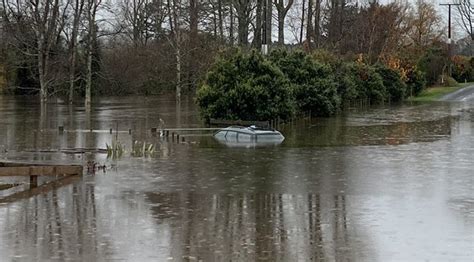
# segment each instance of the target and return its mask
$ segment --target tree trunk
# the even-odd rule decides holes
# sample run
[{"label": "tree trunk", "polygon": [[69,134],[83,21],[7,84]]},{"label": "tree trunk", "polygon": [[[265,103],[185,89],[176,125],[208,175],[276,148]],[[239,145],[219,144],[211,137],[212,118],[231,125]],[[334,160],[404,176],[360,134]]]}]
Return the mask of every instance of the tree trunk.
[{"label": "tree trunk", "polygon": [[305,21],[305,5],[306,1],[304,0],[303,0],[302,7],[301,25],[300,32],[300,37],[299,41],[301,45],[303,42],[303,37]]},{"label": "tree trunk", "polygon": [[286,7],[284,4],[284,0],[274,0],[275,7],[277,8],[278,18],[278,44],[282,46],[283,44],[284,46],[284,41],[285,37],[284,36],[284,32],[285,20],[287,13],[293,4],[294,0],[288,0],[288,3]]},{"label": "tree trunk", "polygon": [[230,3],[229,8],[229,17],[230,21],[229,28],[229,43],[232,47],[234,43],[233,41],[234,27],[234,17],[233,12],[234,6],[233,8],[233,3]]},{"label": "tree trunk", "polygon": [[222,41],[224,37],[223,22],[223,18],[222,1],[220,0],[218,0],[218,13],[219,33],[219,37],[221,41]]},{"label": "tree trunk", "polygon": [[181,68],[181,54],[180,50],[179,43],[176,44],[178,45],[176,48],[176,82],[177,80],[176,87],[176,99],[178,102],[181,101],[181,73],[182,75]]},{"label": "tree trunk", "polygon": [[179,102],[181,101],[181,77],[182,73],[181,68],[182,68],[181,63],[181,37],[180,33],[181,28],[180,23],[180,14],[177,14],[180,8],[181,0],[173,0],[172,15],[172,20],[174,24],[172,34],[173,39],[174,37],[174,43],[176,62],[176,101]]},{"label": "tree trunk", "polygon": [[271,45],[272,43],[272,14],[273,16],[272,0],[265,0],[263,1],[267,1],[266,8],[266,12],[267,12],[266,16],[266,20],[265,24],[266,28],[266,41],[265,41],[267,45]]},{"label": "tree trunk", "polygon": [[191,0],[189,1],[190,13],[190,38],[191,44],[195,44],[197,42],[198,28],[198,10],[199,12],[198,4],[197,0]]},{"label": "tree trunk", "polygon": [[71,40],[69,48],[69,57],[70,55],[69,62],[69,103],[73,103],[74,96],[75,78],[75,71],[76,59],[77,49],[76,44],[79,25],[84,3],[84,0],[75,0],[75,6],[72,31]]},{"label": "tree trunk", "polygon": [[320,46],[320,30],[321,12],[321,4],[322,0],[316,0],[315,12],[314,17],[314,41],[317,48],[321,47]]},{"label": "tree trunk", "polygon": [[249,24],[249,19],[250,1],[248,0],[237,0],[237,6],[236,4],[238,23],[238,33],[239,45],[244,47],[248,46]]},{"label": "tree trunk", "polygon": [[262,41],[262,3],[261,1],[257,1],[256,12],[256,22],[254,36],[253,44],[254,48],[258,49],[259,50],[261,49]]},{"label": "tree trunk", "polygon": [[102,0],[88,0],[88,7],[87,11],[88,19],[88,38],[87,45],[88,43],[87,50],[87,66],[86,81],[85,100],[85,104],[86,108],[90,107],[92,98],[92,65],[93,59],[94,43],[97,37],[96,34],[96,14],[99,6]]},{"label": "tree trunk", "polygon": [[313,21],[313,1],[315,0],[308,0],[307,21],[307,25],[306,38],[308,49],[311,50],[312,48],[312,41],[313,27],[312,29]]},{"label": "tree trunk", "polygon": [[[86,79],[85,100],[85,106],[88,107],[91,105],[92,87],[92,69],[93,49],[93,43],[92,45],[93,37],[93,33],[94,29],[90,29],[89,34],[88,40],[87,59],[87,70]],[[93,24],[92,27],[94,27]]]}]

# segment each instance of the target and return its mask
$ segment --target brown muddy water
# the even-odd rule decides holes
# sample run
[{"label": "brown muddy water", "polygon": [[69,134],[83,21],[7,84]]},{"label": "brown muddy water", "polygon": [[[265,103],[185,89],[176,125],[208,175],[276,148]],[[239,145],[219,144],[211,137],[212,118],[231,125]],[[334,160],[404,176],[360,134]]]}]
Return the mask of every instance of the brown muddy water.
[{"label": "brown muddy water", "polygon": [[[108,166],[107,173],[88,174],[39,195],[0,204],[0,261],[280,261],[474,261],[474,102],[418,104],[357,110],[329,119],[304,119],[279,127],[287,139],[279,146],[251,148],[231,148],[217,143],[206,133],[184,133],[185,143],[178,143],[150,134],[150,127],[157,127],[161,117],[167,127],[202,127],[192,99],[185,99],[178,107],[171,96],[154,97],[108,98],[97,100],[89,113],[81,106],[70,106],[59,101],[41,108],[33,97],[0,97],[0,160],[84,164],[92,160]],[[128,151],[120,159],[112,159],[101,153],[67,154],[58,150],[76,148],[103,148],[115,138],[107,131],[119,124],[118,139]],[[156,144],[156,151],[152,157],[131,157],[129,150],[135,140]],[[26,183],[16,178],[3,178],[4,183]],[[12,193],[14,189],[0,190],[0,198]],[[65,132],[59,135],[58,125],[64,126]],[[90,129],[106,131],[89,133]]]}]

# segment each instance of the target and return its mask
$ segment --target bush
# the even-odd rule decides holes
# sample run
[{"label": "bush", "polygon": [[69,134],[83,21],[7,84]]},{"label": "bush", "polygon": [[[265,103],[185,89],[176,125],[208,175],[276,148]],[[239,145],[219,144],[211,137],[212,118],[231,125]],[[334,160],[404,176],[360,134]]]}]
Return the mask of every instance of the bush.
[{"label": "bush", "polygon": [[378,65],[376,68],[376,72],[381,76],[382,80],[390,99],[390,101],[395,102],[399,102],[403,100],[406,96],[407,92],[407,87],[404,81],[402,81],[401,76],[397,71],[382,65]]},{"label": "bush", "polygon": [[294,112],[294,102],[292,96],[289,82],[282,72],[275,66],[265,59],[257,52],[254,51],[249,54],[236,53],[227,57],[220,57],[207,74],[205,82],[197,91],[197,103],[201,109],[202,116],[206,119],[214,118],[235,120],[239,119],[252,120],[266,120],[278,117],[285,119],[289,118]]},{"label": "bush", "polygon": [[474,67],[473,69],[474,58],[470,57],[462,56],[454,56],[452,60],[453,64],[453,67],[452,76],[456,81],[461,82],[469,81],[474,81]]},{"label": "bush", "polygon": [[255,51],[245,55],[239,51],[223,53],[219,58],[208,73],[204,82],[197,92],[197,103],[201,109],[202,116],[206,119],[214,118],[236,120],[267,120],[277,118],[286,119],[294,114],[297,110],[301,112],[311,111],[314,116],[328,116],[336,113],[341,107],[341,101],[348,102],[363,100],[373,103],[380,103],[386,100],[400,101],[407,96],[407,86],[416,93],[420,92],[424,87],[424,75],[416,69],[408,74],[406,84],[402,79],[399,72],[384,66],[375,67],[358,62],[347,63],[330,57],[324,53],[314,53],[312,57],[300,51],[290,52],[283,50],[273,50],[266,59]]},{"label": "bush", "polygon": [[430,86],[436,84],[440,75],[443,74],[443,68],[444,70],[447,63],[446,59],[447,55],[445,51],[441,48],[434,47],[429,49],[428,49],[418,62],[418,68],[424,72],[427,82]]},{"label": "bush", "polygon": [[420,94],[426,87],[426,81],[425,76],[423,72],[415,68],[413,68],[407,72],[406,77],[407,78],[405,84],[406,82],[407,90],[407,96],[416,96]]},{"label": "bush", "polygon": [[333,64],[333,68],[335,75],[337,86],[337,90],[341,97],[341,100],[345,103],[365,98],[365,91],[361,90],[363,88],[358,86],[358,74],[356,74],[357,71],[355,63],[346,63],[338,62],[335,64]]},{"label": "bush", "polygon": [[350,70],[349,74],[352,74],[351,78],[354,80],[355,85],[357,94],[356,99],[367,99],[371,103],[380,103],[384,101],[387,96],[387,92],[385,87],[383,83],[382,77],[377,73],[374,67],[365,64],[359,63],[353,63],[349,65]]},{"label": "bush", "polygon": [[306,112],[311,111],[314,115],[323,116],[328,116],[336,113],[340,106],[340,98],[331,68],[327,65],[317,62],[303,52],[299,51],[289,53],[283,50],[275,50],[270,53],[269,58],[286,76],[289,80],[291,84],[295,101],[296,101],[297,109],[301,112]]}]

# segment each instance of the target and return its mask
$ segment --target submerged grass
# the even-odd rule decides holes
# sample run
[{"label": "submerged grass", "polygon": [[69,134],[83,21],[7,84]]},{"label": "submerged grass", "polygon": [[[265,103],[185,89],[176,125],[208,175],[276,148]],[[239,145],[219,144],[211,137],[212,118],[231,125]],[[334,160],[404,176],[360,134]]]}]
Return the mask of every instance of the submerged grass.
[{"label": "submerged grass", "polygon": [[442,86],[436,86],[428,88],[422,92],[421,93],[421,94],[415,97],[410,97],[407,101],[420,102],[425,102],[436,101],[443,97],[443,96],[456,91],[465,87],[472,85],[474,85],[474,82],[469,82],[467,83],[462,83],[455,86],[446,87]]}]

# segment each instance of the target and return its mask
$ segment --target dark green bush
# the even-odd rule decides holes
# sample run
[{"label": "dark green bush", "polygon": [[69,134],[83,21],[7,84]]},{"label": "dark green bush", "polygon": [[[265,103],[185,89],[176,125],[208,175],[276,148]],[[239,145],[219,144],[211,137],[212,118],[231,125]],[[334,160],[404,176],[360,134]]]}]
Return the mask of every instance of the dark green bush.
[{"label": "dark green bush", "polygon": [[360,99],[361,99],[361,91],[357,84],[358,80],[358,75],[354,73],[357,71],[354,63],[348,63],[338,62],[332,65],[335,75],[337,85],[337,89],[342,101],[346,103]]},{"label": "dark green bush", "polygon": [[420,94],[426,87],[426,81],[425,76],[423,72],[415,68],[408,71],[406,76],[407,78],[405,84],[406,82],[407,90],[407,96],[416,96]]},{"label": "dark green bush", "polygon": [[401,76],[397,71],[383,65],[378,65],[376,68],[376,72],[380,75],[383,81],[383,85],[384,85],[389,96],[390,101],[395,102],[399,102],[403,100],[406,96],[407,92],[407,87],[404,81],[402,81]]},{"label": "dark green bush", "polygon": [[243,54],[239,52],[229,56],[219,58],[208,73],[204,84],[198,89],[197,96],[197,104],[200,106],[202,115],[206,119],[214,118],[225,119],[266,120],[278,117],[285,119],[289,118],[294,112],[294,103],[289,82],[282,72],[275,66],[265,59],[258,53],[254,51],[249,54]]},{"label": "dark green bush", "polygon": [[[273,50],[267,58],[254,51],[249,54],[244,54],[239,51],[227,52],[219,58],[208,73],[203,85],[197,91],[197,103],[201,109],[202,116],[206,119],[215,118],[223,119],[266,120],[277,118],[286,119],[296,112],[306,112],[311,111],[314,116],[328,116],[336,113],[341,107],[341,101],[347,102],[364,101],[374,104],[386,101],[400,101],[408,95],[407,86],[412,92],[419,93],[424,87],[424,75],[417,70],[413,70],[406,83],[402,81],[400,74],[396,71],[384,66],[375,67],[361,63],[349,62],[331,58],[322,62],[300,51],[289,52],[284,50]],[[329,57],[322,53],[317,57]]]},{"label": "dark green bush", "polygon": [[387,98],[387,92],[385,87],[383,83],[382,77],[377,73],[374,67],[365,64],[357,63],[353,63],[350,65],[350,70],[349,74],[353,74],[352,78],[353,78],[355,83],[357,94],[357,99],[367,99],[370,103],[374,104],[381,103]]},{"label": "dark green bush", "polygon": [[336,113],[340,106],[340,97],[337,91],[337,86],[331,68],[327,65],[318,62],[313,59],[301,51],[289,52],[282,50],[275,50],[270,53],[269,58],[288,78],[291,84],[297,108],[301,112],[306,112],[311,111],[314,115],[323,116],[328,116]]},{"label": "dark green bush", "polygon": [[443,70],[446,70],[447,61],[446,57],[447,57],[446,51],[444,49],[437,47],[432,48],[428,49],[418,62],[418,68],[424,73],[426,78],[427,84],[432,85],[436,84],[438,80],[440,75],[443,74]]}]

